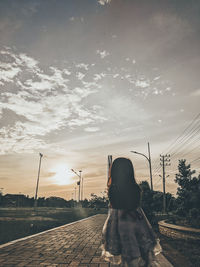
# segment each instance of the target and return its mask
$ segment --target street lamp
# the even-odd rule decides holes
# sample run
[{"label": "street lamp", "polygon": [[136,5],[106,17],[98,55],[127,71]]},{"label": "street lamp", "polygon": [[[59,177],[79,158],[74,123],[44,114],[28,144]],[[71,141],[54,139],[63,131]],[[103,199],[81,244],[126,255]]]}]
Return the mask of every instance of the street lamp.
[{"label": "street lamp", "polygon": [[37,207],[37,197],[39,182],[40,171],[41,165],[41,160],[43,156],[43,154],[41,153],[39,153],[40,158],[39,163],[38,175],[36,189],[35,198],[34,207]]},{"label": "street lamp", "polygon": [[[82,192],[81,188],[82,188],[83,181],[82,183],[82,178],[81,173],[82,175],[82,170],[79,170],[79,178],[80,176],[79,184],[79,201],[82,200]],[[81,190],[81,192],[80,191]]]},{"label": "street lamp", "polygon": [[[83,176],[81,176],[81,196],[81,200],[83,200]],[[81,173],[79,174],[81,175]]]},{"label": "street lamp", "polygon": [[74,199],[76,202],[76,187],[74,188],[75,192],[74,190],[75,194],[74,197],[75,195]]},{"label": "street lamp", "polygon": [[80,188],[81,180],[81,176],[82,170],[79,170],[79,175],[77,172],[72,169],[70,170],[75,173],[79,178],[79,182],[78,180],[77,184],[79,187],[79,192],[78,199],[78,203],[80,200]]},{"label": "street lamp", "polygon": [[150,151],[150,146],[148,141],[148,152],[149,156],[146,156],[145,154],[135,151],[130,151],[130,152],[144,156],[147,160],[149,164],[150,176],[151,190],[153,190],[153,187],[152,174],[151,160]]}]

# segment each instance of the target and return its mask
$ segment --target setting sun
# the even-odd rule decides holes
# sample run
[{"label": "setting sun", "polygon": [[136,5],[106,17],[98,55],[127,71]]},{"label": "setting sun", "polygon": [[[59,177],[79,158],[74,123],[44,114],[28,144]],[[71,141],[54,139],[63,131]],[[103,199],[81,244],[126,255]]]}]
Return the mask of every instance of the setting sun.
[{"label": "setting sun", "polygon": [[72,184],[74,181],[72,177],[74,176],[74,175],[70,169],[66,164],[62,163],[62,164],[57,165],[50,170],[52,173],[56,173],[50,178],[52,182],[53,183],[59,185],[65,185]]}]

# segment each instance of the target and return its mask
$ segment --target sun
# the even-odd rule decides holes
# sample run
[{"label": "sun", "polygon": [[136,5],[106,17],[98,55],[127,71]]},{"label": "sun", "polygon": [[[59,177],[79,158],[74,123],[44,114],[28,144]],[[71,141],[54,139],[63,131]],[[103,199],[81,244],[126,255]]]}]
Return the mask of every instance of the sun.
[{"label": "sun", "polygon": [[74,180],[72,179],[74,176],[74,175],[70,169],[66,164],[62,163],[57,165],[50,170],[52,173],[56,173],[50,178],[53,183],[59,185],[66,185],[74,183]]}]

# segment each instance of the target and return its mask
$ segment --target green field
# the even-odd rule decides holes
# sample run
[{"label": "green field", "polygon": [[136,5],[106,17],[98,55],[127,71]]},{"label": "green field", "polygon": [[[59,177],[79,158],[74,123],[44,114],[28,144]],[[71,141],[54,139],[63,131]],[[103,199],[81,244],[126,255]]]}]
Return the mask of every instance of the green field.
[{"label": "green field", "polygon": [[0,244],[1,244],[20,238],[37,233],[43,231],[65,224],[100,213],[107,213],[107,209],[78,208],[68,208],[40,207],[36,209],[32,208],[0,208]]}]

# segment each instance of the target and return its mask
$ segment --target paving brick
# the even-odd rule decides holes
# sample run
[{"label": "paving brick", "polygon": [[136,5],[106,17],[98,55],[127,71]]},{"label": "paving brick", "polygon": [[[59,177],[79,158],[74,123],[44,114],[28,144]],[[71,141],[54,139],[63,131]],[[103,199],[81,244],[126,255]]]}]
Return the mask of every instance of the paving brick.
[{"label": "paving brick", "polygon": [[[100,214],[71,224],[68,224],[62,227],[56,228],[50,231],[42,233],[38,235],[29,237],[28,238],[2,247],[0,245],[0,266],[36,267],[40,266],[47,267],[53,267],[57,266],[61,267],[72,266],[106,267],[113,266],[101,258],[101,251],[100,247],[101,243],[101,234],[103,225],[107,215]],[[159,260],[163,263],[162,267],[166,267],[173,266],[168,264],[164,256],[160,256]]]}]

